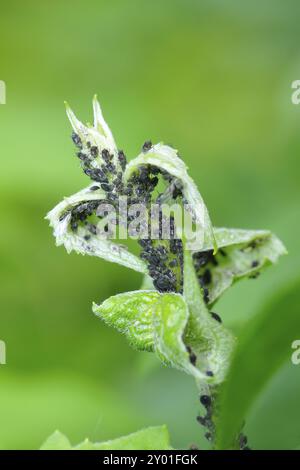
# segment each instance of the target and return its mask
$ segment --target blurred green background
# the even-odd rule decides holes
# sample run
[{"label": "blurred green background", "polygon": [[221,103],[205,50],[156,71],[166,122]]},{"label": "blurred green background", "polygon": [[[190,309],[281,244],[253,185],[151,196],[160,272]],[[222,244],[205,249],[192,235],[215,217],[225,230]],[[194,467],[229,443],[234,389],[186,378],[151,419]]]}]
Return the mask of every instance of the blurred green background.
[{"label": "blurred green background", "polygon": [[[217,309],[226,323],[239,331],[264,300],[297,275],[299,263],[299,199],[300,107],[291,104],[291,82],[300,78],[299,31],[300,4],[297,0],[241,1],[203,0],[128,0],[20,1],[1,2],[0,29],[0,77],[7,85],[7,104],[0,107],[1,161],[0,184],[1,198],[1,299],[0,338],[7,344],[7,365],[0,367],[0,448],[37,448],[56,428],[67,434],[74,444],[88,436],[92,440],[113,438],[148,425],[168,424],[173,446],[183,448],[194,442],[205,448],[201,430],[195,418],[199,410],[196,389],[192,379],[176,371],[164,369],[152,355],[134,352],[119,334],[103,325],[91,312],[91,301],[98,302],[115,293],[138,288],[141,280],[138,274],[100,260],[67,253],[63,248],[57,248],[44,216],[63,196],[71,194],[88,183],[80,170],[70,138],[71,130],[64,111],[63,101],[67,99],[81,120],[91,120],[91,97],[97,92],[104,112],[118,144],[132,158],[145,140],[170,142],[180,150],[208,205],[214,225],[247,228],[267,228],[275,232],[287,245],[290,254],[256,280],[238,284],[225,295]],[[292,449],[300,444],[300,368],[287,363],[262,394],[247,420],[247,431],[253,448]],[[295,339],[300,339],[300,331],[295,333]]]}]

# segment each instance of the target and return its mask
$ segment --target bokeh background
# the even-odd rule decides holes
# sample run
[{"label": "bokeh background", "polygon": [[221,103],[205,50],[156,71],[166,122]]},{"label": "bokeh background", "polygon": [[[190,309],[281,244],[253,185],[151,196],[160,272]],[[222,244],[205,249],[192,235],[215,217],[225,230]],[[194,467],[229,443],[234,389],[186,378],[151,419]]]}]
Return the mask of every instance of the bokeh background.
[{"label": "bokeh background", "polygon": [[[300,3],[296,0],[253,0],[249,2],[213,0],[100,0],[22,1],[1,2],[0,29],[0,77],[7,85],[7,104],[0,106],[1,295],[0,338],[7,344],[7,365],[0,367],[0,448],[37,448],[56,428],[67,434],[74,444],[88,437],[93,440],[113,438],[149,425],[168,424],[173,446],[183,448],[194,442],[205,448],[202,432],[195,419],[199,409],[196,390],[192,379],[176,371],[163,368],[153,356],[132,351],[124,338],[101,323],[91,312],[91,301],[99,302],[116,293],[138,288],[141,280],[138,274],[100,260],[67,253],[63,248],[57,248],[44,216],[63,196],[71,194],[87,184],[87,180],[80,170],[70,138],[71,129],[65,115],[63,101],[67,99],[81,119],[91,121],[91,98],[97,92],[105,115],[119,145],[131,157],[136,156],[144,140],[171,142],[180,150],[208,205],[214,225],[271,229],[286,243],[290,254],[256,280],[239,283],[224,296],[217,309],[226,323],[238,332],[266,299],[297,276],[299,269],[299,200],[300,108],[291,103],[291,82],[300,78],[299,28]],[[287,363],[263,392],[247,420],[247,431],[253,448],[291,449],[300,444],[300,368]]]}]

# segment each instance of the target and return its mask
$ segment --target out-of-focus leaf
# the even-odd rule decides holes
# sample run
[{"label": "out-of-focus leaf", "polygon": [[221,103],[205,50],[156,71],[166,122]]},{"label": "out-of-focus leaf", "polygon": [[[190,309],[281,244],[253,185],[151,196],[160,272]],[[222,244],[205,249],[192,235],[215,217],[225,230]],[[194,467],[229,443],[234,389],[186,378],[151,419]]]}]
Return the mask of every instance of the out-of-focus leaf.
[{"label": "out-of-focus leaf", "polygon": [[43,450],[167,450],[171,449],[169,434],[166,426],[157,426],[153,427],[150,427],[128,435],[119,438],[98,443],[92,443],[87,439],[75,446],[72,446],[66,436],[57,431],[47,439],[40,449]]},{"label": "out-of-focus leaf", "polygon": [[293,285],[273,297],[257,316],[252,319],[244,329],[234,353],[227,379],[221,387],[219,399],[217,406],[219,412],[216,418],[216,448],[221,449],[227,449],[236,448],[236,440],[242,426],[243,421],[255,400],[269,380],[286,361],[290,360],[292,352],[291,345],[300,330],[300,317],[299,313],[300,293],[300,279]]},{"label": "out-of-focus leaf", "polygon": [[188,324],[184,338],[185,343],[190,346],[197,358],[197,362],[204,366],[204,372],[212,373],[214,376],[206,376],[206,382],[217,384],[223,381],[228,369],[230,358],[235,342],[233,335],[220,323],[211,316],[203,298],[195,272],[190,251],[186,250],[184,258],[184,296],[189,308],[190,315]]},{"label": "out-of-focus leaf", "polygon": [[55,431],[52,435],[47,438],[47,439],[42,445],[40,449],[43,450],[71,450],[72,448],[71,444],[67,437],[59,431]]},{"label": "out-of-focus leaf", "polygon": [[211,243],[215,250],[217,250],[217,245],[215,240],[211,222],[207,208],[194,182],[187,172],[187,167],[181,158],[179,158],[176,150],[170,146],[158,143],[129,162],[126,168],[125,175],[125,180],[128,179],[137,168],[142,165],[152,165],[166,171],[180,182],[183,194],[191,209],[196,220],[202,229],[207,243]]},{"label": "out-of-focus leaf", "polygon": [[[65,198],[48,213],[46,217],[50,222],[50,226],[53,227],[57,246],[64,245],[68,253],[72,251],[85,255],[85,254],[102,258],[108,261],[117,263],[139,272],[146,273],[147,271],[145,263],[139,258],[131,253],[123,246],[102,237],[90,233],[87,226],[78,226],[77,231],[72,231],[70,224],[71,222],[71,209],[74,209],[78,204],[105,199],[105,193],[100,189],[94,191],[90,191],[91,185],[86,188],[71,196]],[[88,236],[88,240],[84,237]]]},{"label": "out-of-focus leaf", "polygon": [[[286,249],[280,240],[269,231],[214,228],[214,232],[219,251],[214,255],[208,252],[213,249],[212,243],[206,240],[205,253],[194,253],[195,263],[195,267],[198,261],[197,276],[209,291],[209,304],[211,305],[220,297],[223,292],[235,282],[244,278],[255,277],[266,267],[271,264],[276,262],[280,256],[287,253]],[[207,253],[209,256],[205,259]]]}]

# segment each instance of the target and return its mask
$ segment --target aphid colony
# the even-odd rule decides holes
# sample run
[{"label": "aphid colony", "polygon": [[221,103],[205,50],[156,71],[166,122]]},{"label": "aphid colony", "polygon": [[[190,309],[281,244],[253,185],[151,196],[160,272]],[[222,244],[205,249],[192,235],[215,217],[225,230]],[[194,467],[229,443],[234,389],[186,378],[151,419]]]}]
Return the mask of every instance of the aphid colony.
[{"label": "aphid colony", "polygon": [[[211,270],[209,269],[209,265],[216,266],[219,264],[216,258],[213,253],[213,250],[206,250],[208,251],[198,252],[193,254],[193,262],[200,286],[202,287],[204,300],[207,304],[209,301],[209,291],[208,287],[212,280]],[[224,253],[225,256],[225,252]]]},{"label": "aphid colony", "polygon": [[[202,289],[204,301],[208,304],[210,300],[209,295],[209,288],[212,283],[213,279],[213,269],[219,265],[221,257],[226,259],[227,255],[226,251],[220,248],[215,256],[213,250],[209,250],[195,253],[193,255],[193,262],[198,279],[199,284]],[[252,257],[257,244],[257,241],[252,241],[245,247],[240,249],[245,253],[249,253]],[[259,267],[260,265],[259,261],[255,260],[249,260],[249,270],[253,270]],[[215,312],[210,312],[213,318],[221,323],[221,318]],[[248,276],[251,278],[256,278],[259,274],[258,270]]]},{"label": "aphid colony", "polygon": [[[123,172],[126,166],[126,158],[122,150],[118,151],[117,161],[114,155],[110,153],[107,149],[102,150],[101,155],[99,155],[98,147],[92,145],[88,141],[84,149],[79,136],[73,132],[72,139],[78,149],[77,156],[80,160],[84,173],[92,180],[100,184],[99,186],[95,185],[90,190],[96,190],[100,188],[106,193],[107,199],[111,203],[117,200],[119,194],[123,193],[124,187],[122,179],[123,179]],[[98,166],[101,161],[100,168]]]},{"label": "aphid colony", "polygon": [[204,394],[200,396],[200,402],[206,410],[206,414],[203,416],[197,416],[197,420],[199,424],[200,424],[207,429],[206,434],[205,432],[205,437],[208,441],[212,441],[214,437],[215,431],[215,427],[212,419],[213,409],[213,404],[214,396],[212,395],[206,395]]},{"label": "aphid colony", "polygon": [[[215,396],[213,392],[210,396],[205,394],[200,395],[200,402],[203,406],[207,413],[203,416],[200,415],[196,417],[199,424],[207,429],[205,434],[205,438],[210,442],[214,441],[215,431],[215,425],[212,418],[213,414]],[[241,432],[238,437],[238,445],[241,450],[252,450],[247,446],[248,440],[246,435]]]},{"label": "aphid colony", "polygon": [[[127,205],[142,204],[150,211],[151,203],[157,204],[160,209],[159,213],[156,240],[151,239],[151,226],[148,227],[148,238],[140,238],[138,241],[141,247],[141,258],[145,260],[148,266],[148,271],[155,287],[160,292],[182,292],[183,286],[183,245],[181,240],[177,238],[174,217],[170,216],[168,222],[159,204],[167,201],[168,197],[173,201],[182,196],[180,184],[167,172],[153,165],[142,165],[132,175],[125,184],[123,176],[127,162],[125,154],[122,150],[118,152],[117,159],[106,149],[102,150],[101,156],[97,147],[91,145],[88,141],[84,148],[80,137],[74,132],[71,138],[78,149],[77,156],[80,160],[84,173],[96,183],[89,190],[96,191],[101,188],[105,193],[105,199],[101,198],[79,204],[62,215],[61,220],[71,211],[70,228],[75,232],[80,225],[86,227],[87,233],[84,237],[87,241],[92,236],[97,234],[97,230],[95,218],[99,205],[105,203],[116,206],[119,196],[127,196]],[[162,227],[167,222],[169,223],[170,239],[164,239]],[[154,195],[154,191],[161,180],[165,187],[162,193]],[[146,141],[141,149],[144,153],[153,147],[151,141]],[[127,224],[135,217],[127,214]]]}]

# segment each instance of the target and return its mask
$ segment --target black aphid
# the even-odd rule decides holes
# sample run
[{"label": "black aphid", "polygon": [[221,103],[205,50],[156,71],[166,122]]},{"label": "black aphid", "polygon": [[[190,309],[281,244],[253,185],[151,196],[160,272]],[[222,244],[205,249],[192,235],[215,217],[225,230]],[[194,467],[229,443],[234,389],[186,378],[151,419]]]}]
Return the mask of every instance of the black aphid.
[{"label": "black aphid", "polygon": [[198,252],[193,255],[193,257],[194,265],[196,270],[199,270],[200,268],[205,266],[210,262],[214,264],[217,263],[213,254],[213,250],[206,250],[208,251]]},{"label": "black aphid", "polygon": [[196,418],[198,423],[203,426],[206,427],[208,426],[209,422],[208,418],[205,416],[206,417],[201,416],[197,416]]},{"label": "black aphid", "polygon": [[208,269],[206,269],[201,277],[202,280],[204,285],[207,285],[211,283],[212,278],[211,271]]},{"label": "black aphid", "polygon": [[152,240],[150,239],[139,239],[138,242],[143,248],[150,248],[152,244]]},{"label": "black aphid", "polygon": [[201,395],[200,397],[200,401],[202,405],[206,408],[210,407],[212,402],[211,397],[208,395]]},{"label": "black aphid", "polygon": [[82,152],[80,150],[78,153],[77,151],[77,156],[80,160],[84,161],[88,161],[88,156]]},{"label": "black aphid", "polygon": [[112,191],[113,187],[113,186],[107,183],[101,183],[101,187],[105,192],[109,192]]},{"label": "black aphid", "polygon": [[212,317],[213,318],[220,323],[222,323],[222,319],[221,318],[218,314],[214,312],[210,312],[210,313]]},{"label": "black aphid", "polygon": [[190,346],[186,346],[186,349],[189,354],[189,359],[191,363],[191,364],[195,366],[196,364],[197,358],[196,354],[195,354]]},{"label": "black aphid", "polygon": [[96,157],[98,156],[99,151],[97,146],[92,146],[90,149],[91,156],[95,158]]},{"label": "black aphid", "polygon": [[253,262],[252,260],[251,267],[254,268],[259,266],[259,261],[255,260]]},{"label": "black aphid", "polygon": [[111,158],[110,157],[109,151],[107,149],[103,149],[101,153],[102,155],[103,160],[106,162],[110,161]]},{"label": "black aphid", "polygon": [[83,147],[82,146],[82,143],[80,138],[79,135],[74,132],[73,132],[71,136],[73,143],[79,148]]},{"label": "black aphid", "polygon": [[206,304],[209,303],[209,290],[207,288],[203,288],[203,298]]},{"label": "black aphid", "polygon": [[127,162],[126,157],[123,151],[124,150],[119,150],[118,153],[118,159],[122,169],[124,172]]},{"label": "black aphid", "polygon": [[151,149],[152,147],[152,143],[149,139],[148,141],[145,141],[142,147],[142,151],[145,152]]},{"label": "black aphid", "polygon": [[207,372],[206,370],[206,375],[209,377],[213,377],[214,375],[212,371],[208,370]]}]

